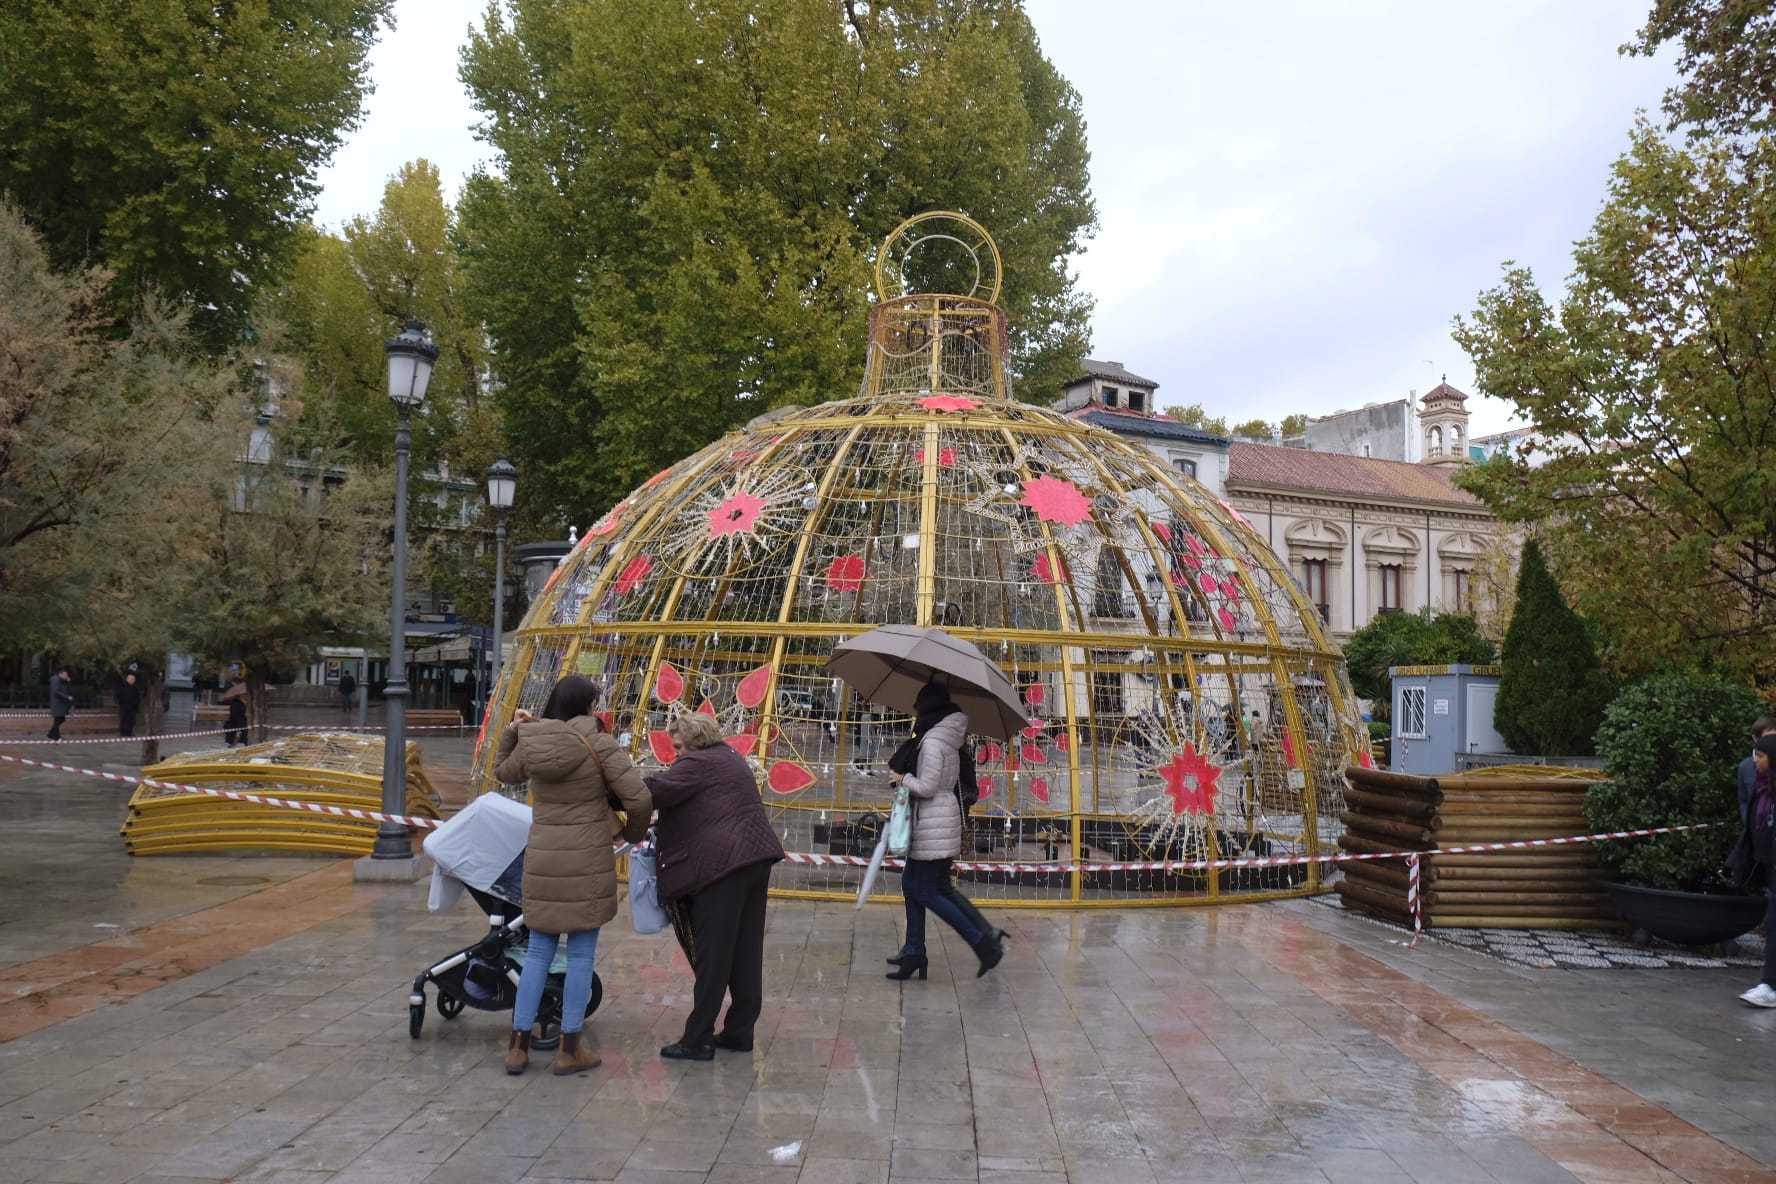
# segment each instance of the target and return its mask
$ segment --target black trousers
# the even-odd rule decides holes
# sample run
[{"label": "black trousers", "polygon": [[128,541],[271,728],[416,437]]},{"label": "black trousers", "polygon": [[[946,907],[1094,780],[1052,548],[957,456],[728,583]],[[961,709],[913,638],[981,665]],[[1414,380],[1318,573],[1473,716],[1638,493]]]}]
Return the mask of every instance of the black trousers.
[{"label": "black trousers", "polygon": [[136,724],[137,712],[133,709],[120,709],[120,735],[126,737],[133,736]]},{"label": "black trousers", "polygon": [[61,729],[67,716],[56,715],[52,717],[52,726],[50,730],[47,734],[47,738],[53,740],[61,740]]},{"label": "black trousers", "polygon": [[224,734],[225,746],[244,745],[248,744],[248,720],[246,706],[237,699],[228,703],[229,711]]},{"label": "black trousers", "polygon": [[693,1009],[687,1019],[682,1042],[688,1045],[706,1044],[713,1038],[724,995],[731,999],[722,1030],[741,1043],[751,1042],[762,1007],[763,946],[771,862],[765,861],[739,868],[689,898],[695,950]]}]

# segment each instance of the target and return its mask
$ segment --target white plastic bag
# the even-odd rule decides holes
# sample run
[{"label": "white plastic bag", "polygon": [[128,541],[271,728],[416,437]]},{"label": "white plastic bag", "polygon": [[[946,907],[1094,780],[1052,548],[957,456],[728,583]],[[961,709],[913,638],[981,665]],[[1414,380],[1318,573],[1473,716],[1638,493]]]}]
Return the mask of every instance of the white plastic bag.
[{"label": "white plastic bag", "polygon": [[908,791],[903,788],[898,793],[887,826],[887,853],[891,856],[904,856],[910,847],[911,827],[911,811]]},{"label": "white plastic bag", "polygon": [[658,874],[657,849],[650,847],[634,847],[629,853],[629,890],[632,919],[636,931],[641,934],[656,934],[669,927],[670,921],[658,898]]}]

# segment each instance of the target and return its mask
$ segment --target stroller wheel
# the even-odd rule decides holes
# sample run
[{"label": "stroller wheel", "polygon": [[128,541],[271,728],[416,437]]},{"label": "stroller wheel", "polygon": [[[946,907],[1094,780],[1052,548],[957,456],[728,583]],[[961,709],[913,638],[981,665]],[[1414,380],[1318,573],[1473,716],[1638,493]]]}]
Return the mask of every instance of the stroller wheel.
[{"label": "stroller wheel", "polygon": [[437,996],[436,1009],[441,1018],[447,1020],[454,1020],[463,1012],[465,1005],[464,1000],[442,992]]},{"label": "stroller wheel", "polygon": [[602,982],[598,975],[594,973],[591,984],[591,988],[585,1015],[591,1017],[601,1004],[604,991]]},{"label": "stroller wheel", "polygon": [[[412,1004],[409,1009],[409,1033],[411,1038],[416,1039],[420,1037],[425,1014],[424,1004]],[[442,1005],[442,995],[439,1001]]]}]

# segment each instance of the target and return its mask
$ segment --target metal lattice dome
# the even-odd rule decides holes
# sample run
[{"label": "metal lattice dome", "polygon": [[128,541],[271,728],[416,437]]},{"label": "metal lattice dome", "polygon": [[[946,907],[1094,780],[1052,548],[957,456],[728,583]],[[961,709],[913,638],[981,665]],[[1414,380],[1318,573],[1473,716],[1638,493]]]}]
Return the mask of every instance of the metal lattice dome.
[{"label": "metal lattice dome", "polygon": [[[938,625],[981,646],[1021,688],[1032,724],[1015,742],[974,741],[981,791],[973,837],[976,865],[960,869],[1000,902],[1181,902],[1313,892],[1322,886],[1322,865],[1204,870],[1090,866],[1324,852],[1336,832],[1346,763],[1367,761],[1368,746],[1339,653],[1313,606],[1239,513],[1146,449],[1066,416],[1009,399],[1005,315],[995,305],[999,257],[985,231],[959,214],[914,218],[883,247],[862,393],[849,400],[772,412],[649,479],[589,529],[526,615],[490,718],[499,725],[519,706],[538,711],[555,680],[571,670],[592,675],[605,689],[606,721],[644,765],[672,758],[664,726],[679,711],[709,712],[757,769],[762,792],[791,853],[867,854],[891,798],[883,765],[911,723],[870,708],[822,671],[834,644],[882,623]],[[861,870],[842,864],[795,863],[776,874],[777,891],[855,895]],[[490,742],[477,755],[479,788],[495,789]]]}]

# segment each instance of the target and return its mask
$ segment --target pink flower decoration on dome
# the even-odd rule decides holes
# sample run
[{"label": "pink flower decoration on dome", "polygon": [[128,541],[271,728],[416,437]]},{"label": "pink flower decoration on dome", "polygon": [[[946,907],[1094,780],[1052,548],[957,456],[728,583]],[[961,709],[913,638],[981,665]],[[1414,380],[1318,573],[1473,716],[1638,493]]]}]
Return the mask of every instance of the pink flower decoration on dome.
[{"label": "pink flower decoration on dome", "polygon": [[791,794],[807,787],[815,782],[815,776],[803,766],[789,761],[781,761],[773,764],[767,772],[767,784],[772,791],[779,794]]},{"label": "pink flower decoration on dome", "polygon": [[831,589],[837,592],[854,592],[859,590],[866,577],[867,571],[865,560],[859,555],[854,553],[835,558],[825,571],[825,577]]},{"label": "pink flower decoration on dome", "polygon": [[[955,462],[955,451],[950,448],[941,448],[939,454],[939,464],[943,467],[952,467]],[[921,447],[915,451],[913,459],[915,463],[922,464],[925,459],[925,450]]]},{"label": "pink flower decoration on dome", "polygon": [[1042,554],[1035,559],[1032,568],[1033,575],[1044,582],[1053,585],[1065,582],[1069,579],[1064,561],[1057,559],[1052,560],[1048,554]]},{"label": "pink flower decoration on dome", "polygon": [[653,567],[651,556],[643,553],[631,560],[620,573],[614,585],[616,591],[620,594],[626,595],[635,590],[651,572]]},{"label": "pink flower decoration on dome", "polygon": [[1172,532],[1168,524],[1158,521],[1154,521],[1149,523],[1155,535],[1168,545],[1172,543]]},{"label": "pink flower decoration on dome", "polygon": [[1032,797],[1046,805],[1050,800],[1050,789],[1048,779],[1039,777],[1030,782],[1028,788]]},{"label": "pink flower decoration on dome", "polygon": [[1235,631],[1237,624],[1237,619],[1234,614],[1224,607],[1217,611],[1217,616],[1224,628],[1229,631]]},{"label": "pink flower decoration on dome", "polygon": [[709,537],[713,539],[753,531],[761,514],[768,504],[765,500],[740,490],[709,513]]},{"label": "pink flower decoration on dome", "polygon": [[953,412],[974,409],[980,406],[978,402],[967,397],[951,395],[938,395],[924,397],[919,401],[921,406],[931,410]]},{"label": "pink flower decoration on dome", "polygon": [[1042,520],[1072,526],[1090,520],[1090,500],[1071,482],[1047,476],[1040,476],[1029,481],[1020,503],[1034,510]]},{"label": "pink flower decoration on dome", "polygon": [[1164,793],[1173,799],[1174,814],[1190,813],[1204,815],[1213,814],[1213,795],[1221,769],[1211,764],[1187,742],[1182,751],[1175,754],[1169,762],[1155,771],[1165,782]]},{"label": "pink flower decoration on dome", "polygon": [[1367,747],[1363,747],[1358,750],[1357,756],[1357,760],[1360,766],[1364,768],[1373,768],[1373,761],[1371,753]]},{"label": "pink flower decoration on dome", "polygon": [[660,471],[646,481],[641,487],[644,490],[652,488],[663,480],[672,472],[671,467]]},{"label": "pink flower decoration on dome", "polygon": [[1218,504],[1238,522],[1250,528],[1251,524],[1249,520],[1229,503],[1223,499],[1217,498]]},{"label": "pink flower decoration on dome", "polygon": [[[1281,730],[1281,748],[1288,766],[1292,768],[1300,768],[1300,763],[1290,731],[1286,727]],[[1306,746],[1307,756],[1312,757],[1315,753],[1315,746],[1309,742]]]}]

